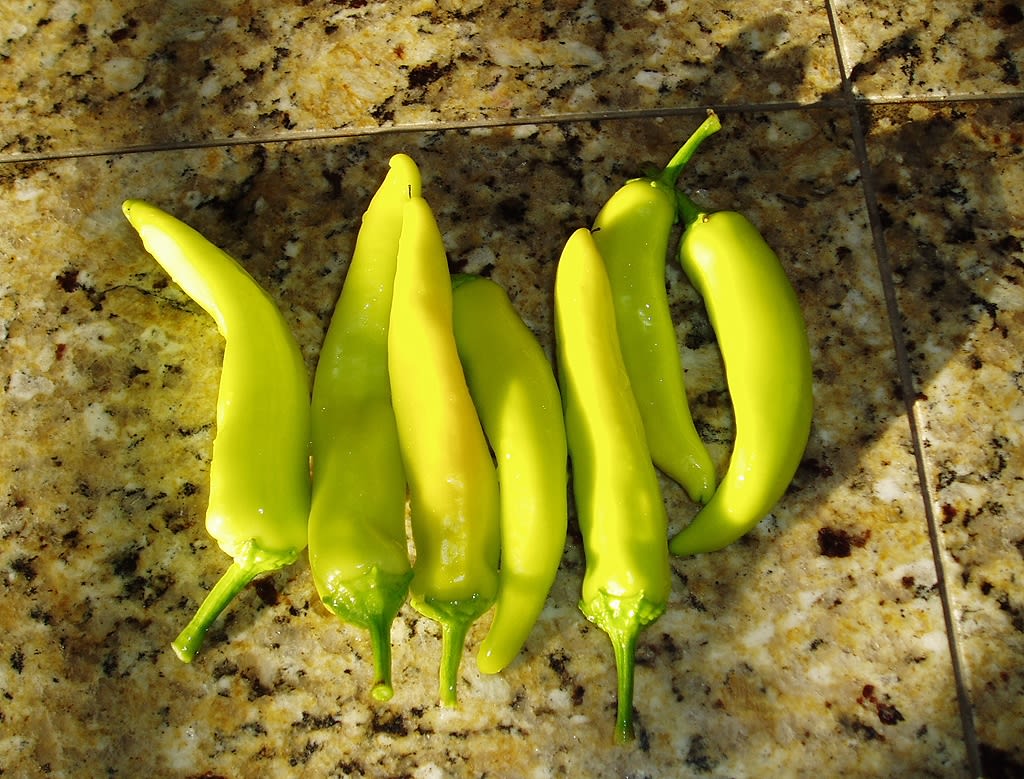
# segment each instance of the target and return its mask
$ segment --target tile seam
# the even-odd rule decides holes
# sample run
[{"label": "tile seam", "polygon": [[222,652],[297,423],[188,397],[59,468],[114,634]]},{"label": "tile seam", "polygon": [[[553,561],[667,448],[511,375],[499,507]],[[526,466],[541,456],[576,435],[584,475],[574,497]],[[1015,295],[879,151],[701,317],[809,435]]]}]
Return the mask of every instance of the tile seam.
[{"label": "tile seam", "polygon": [[368,138],[383,135],[408,134],[420,132],[453,132],[470,130],[601,121],[623,121],[700,115],[711,107],[720,114],[755,113],[773,113],[802,110],[812,111],[837,110],[849,112],[858,106],[1011,102],[1024,100],[1024,92],[989,95],[868,97],[855,95],[847,87],[845,75],[841,74],[844,93],[837,97],[826,97],[816,101],[783,101],[707,104],[622,111],[563,113],[525,117],[434,122],[376,127],[344,128],[277,133],[241,138],[221,138],[77,149],[66,149],[49,152],[0,154],[0,165],[12,165],[96,157],[121,156],[243,146],[312,142],[336,139]]},{"label": "tile seam", "polygon": [[[851,122],[855,156],[860,170],[865,203],[896,357],[896,365],[913,448],[915,465],[946,634],[968,767],[973,777],[982,777],[982,770],[977,733],[960,640],[953,614],[953,605],[947,582],[942,543],[934,508],[934,496],[927,475],[919,406],[916,401],[917,391],[904,336],[903,317],[898,306],[890,256],[881,221],[873,170],[868,155],[866,129],[861,117],[863,111],[883,105],[902,105],[967,102],[938,96],[927,98],[866,98],[857,96],[849,79],[840,41],[838,18],[834,5],[837,0],[825,0],[841,83],[841,95]],[[974,102],[1003,96],[974,96]]]},{"label": "tile seam", "polygon": [[148,153],[157,153],[238,146],[309,142],[336,139],[358,138],[424,132],[454,132],[472,130],[603,121],[623,121],[701,115],[710,107],[721,114],[777,111],[810,108],[840,107],[838,102],[823,101],[814,103],[791,101],[716,105],[711,103],[684,107],[547,114],[539,116],[431,122],[377,127],[343,128],[278,133],[240,138],[220,138],[204,140],[188,140],[163,143],[115,146],[92,149],[82,149],[0,155],[0,164],[23,163],[102,156],[115,156]]}]

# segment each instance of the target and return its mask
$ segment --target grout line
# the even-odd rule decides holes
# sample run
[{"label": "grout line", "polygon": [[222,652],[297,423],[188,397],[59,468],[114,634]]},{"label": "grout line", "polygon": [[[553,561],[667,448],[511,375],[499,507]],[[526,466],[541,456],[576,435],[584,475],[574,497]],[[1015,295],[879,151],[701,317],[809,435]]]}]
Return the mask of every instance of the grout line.
[{"label": "grout line", "polygon": [[851,121],[855,156],[860,170],[865,202],[896,356],[897,372],[909,425],[917,475],[928,532],[929,541],[941,604],[969,770],[973,777],[982,777],[982,770],[977,732],[959,637],[954,616],[953,602],[946,579],[941,536],[935,515],[933,495],[928,478],[922,433],[923,423],[916,400],[917,390],[904,336],[903,318],[897,301],[890,256],[885,238],[870,159],[868,155],[866,131],[861,118],[862,108],[895,103],[966,102],[952,98],[937,98],[926,100],[862,100],[857,98],[847,75],[846,65],[839,41],[838,21],[833,7],[835,0],[826,0],[826,4],[841,81],[841,92]]},{"label": "grout line", "polygon": [[838,97],[826,97],[813,102],[793,101],[752,102],[612,111],[557,113],[539,116],[430,122],[387,126],[345,127],[331,129],[273,133],[245,137],[177,141],[67,150],[0,154],[0,165],[152,153],[158,153],[241,146],[292,143],[359,138],[398,134],[457,131],[584,122],[650,119],[701,115],[711,106],[720,114],[739,113],[769,113],[798,110],[847,110],[859,106],[1004,102],[1024,99],[1024,91],[990,95],[856,96],[853,92],[844,72],[836,35],[832,32],[841,69],[842,94]]},{"label": "grout line", "polygon": [[[585,122],[669,118],[667,117],[703,115],[708,106],[697,105],[685,107],[566,113],[557,113],[541,116],[430,122],[411,124],[274,133],[258,136],[117,146],[103,148],[0,155],[0,164],[36,162],[90,157],[169,152],[234,146],[291,143],[413,133],[458,131]],[[842,105],[834,100],[824,100],[816,103],[802,103],[798,101],[736,104],[714,107],[720,113],[793,110],[800,108],[838,108]]]},{"label": "grout line", "polygon": [[861,168],[865,199],[878,266],[881,274],[884,298],[897,360],[897,371],[910,431],[916,469],[926,522],[953,673],[957,699],[969,767],[973,777],[982,777],[982,770],[976,725],[960,640],[954,616],[954,604],[947,582],[939,524],[935,516],[933,495],[927,472],[922,431],[923,425],[917,400],[917,390],[905,343],[903,321],[896,297],[890,256],[885,240],[873,184],[873,174],[867,157],[866,140],[855,106],[853,113],[855,151]]}]

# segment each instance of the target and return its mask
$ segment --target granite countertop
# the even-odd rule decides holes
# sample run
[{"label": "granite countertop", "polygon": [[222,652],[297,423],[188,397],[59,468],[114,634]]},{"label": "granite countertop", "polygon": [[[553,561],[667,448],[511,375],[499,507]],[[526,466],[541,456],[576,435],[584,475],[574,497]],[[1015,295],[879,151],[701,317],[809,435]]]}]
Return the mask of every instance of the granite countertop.
[{"label": "granite countertop", "polygon": [[[221,3],[0,3],[0,435],[0,632],[0,774],[22,777],[489,777],[1020,776],[1024,771],[1024,249],[1024,21],[1020,4],[794,2],[732,6],[708,2],[311,2],[267,7]],[[180,663],[168,646],[228,563],[203,527],[223,343],[211,319],[166,278],[119,212],[125,197],[146,198],[187,221],[239,259],[282,307],[312,374],[363,211],[395,151],[418,162],[454,269],[485,273],[500,283],[550,354],[554,265],[564,242],[627,179],[666,161],[712,105],[725,125],[690,164],[682,184],[705,205],[744,211],[778,252],[805,308],[812,351],[816,410],[808,449],[788,494],[750,536],[718,553],[675,560],[668,612],[640,636],[633,744],[613,744],[615,683],[610,644],[576,609],[585,560],[574,520],[550,600],[520,657],[499,675],[481,675],[473,659],[489,617],[470,631],[455,710],[437,705],[438,627],[406,606],[393,627],[395,698],[374,701],[367,635],[333,618],[317,599],[306,558],[249,586],[223,615],[192,665]],[[667,280],[694,415],[720,469],[729,457],[734,426],[719,353],[700,299],[672,262]],[[696,509],[677,486],[661,481],[673,531],[687,524]]]}]

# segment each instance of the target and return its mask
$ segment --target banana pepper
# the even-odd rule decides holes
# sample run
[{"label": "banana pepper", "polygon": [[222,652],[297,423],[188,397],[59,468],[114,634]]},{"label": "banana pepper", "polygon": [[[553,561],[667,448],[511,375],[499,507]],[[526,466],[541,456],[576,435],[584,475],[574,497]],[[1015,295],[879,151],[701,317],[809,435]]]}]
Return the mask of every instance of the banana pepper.
[{"label": "banana pepper", "polygon": [[315,585],[324,605],[343,620],[368,630],[373,648],[375,675],[372,696],[384,701],[392,697],[390,628],[406,597],[412,573],[408,553],[405,521],[406,485],[388,375],[387,341],[394,279],[404,207],[411,194],[419,195],[420,175],[414,161],[406,155],[396,155],[390,160],[388,173],[363,216],[352,259],[321,350],[314,379],[312,408],[313,494],[309,525],[309,558]]},{"label": "banana pepper", "polygon": [[421,614],[442,624],[442,653],[439,674],[441,703],[456,706],[458,674],[468,629],[494,602],[498,585],[499,541],[499,498],[495,466],[460,364],[454,333],[451,280],[443,240],[428,202],[415,194],[405,203],[398,253],[388,337],[389,376],[403,462],[408,480],[413,543],[416,551],[409,601]]},{"label": "banana pepper", "polygon": [[671,587],[667,538],[667,514],[655,468],[652,462],[640,412],[633,394],[617,336],[611,287],[591,231],[583,227],[574,232],[565,245],[557,267],[555,290],[556,339],[576,511],[587,560],[579,609],[609,636],[614,653],[618,679],[616,737],[621,742],[633,739],[633,690],[636,644],[640,631],[665,611]]},{"label": "banana pepper", "polygon": [[122,210],[150,253],[178,285],[213,318],[225,342],[217,406],[215,438],[210,469],[210,489],[206,520],[207,531],[234,561],[202,603],[195,615],[171,645],[185,663],[194,659],[212,622],[254,577],[290,565],[307,545],[307,524],[310,501],[310,401],[308,374],[297,343],[275,302],[234,258],[208,241],[200,233],[159,208],[139,200],[127,200]]},{"label": "banana pepper", "polygon": [[679,202],[685,225],[678,257],[686,274],[703,298],[722,354],[735,421],[735,437],[728,467],[713,497],[697,514],[692,521],[670,540],[670,551],[677,555],[690,555],[718,550],[742,537],[772,510],[791,482],[806,447],[811,426],[813,406],[811,360],[806,326],[799,301],[777,256],[751,222],[738,212],[705,213],[680,191]]}]

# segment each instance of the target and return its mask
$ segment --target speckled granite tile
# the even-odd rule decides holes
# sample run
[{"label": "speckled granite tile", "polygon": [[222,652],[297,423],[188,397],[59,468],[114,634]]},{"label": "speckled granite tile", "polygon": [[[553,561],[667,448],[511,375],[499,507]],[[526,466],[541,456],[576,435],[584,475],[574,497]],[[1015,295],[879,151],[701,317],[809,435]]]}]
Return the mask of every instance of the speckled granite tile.
[{"label": "speckled granite tile", "polygon": [[[481,676],[471,658],[487,620],[473,628],[462,670],[461,709],[441,710],[436,702],[437,629],[406,607],[394,627],[396,695],[385,705],[370,699],[369,647],[365,635],[339,624],[318,604],[305,560],[247,589],[226,613],[192,666],[179,663],[167,646],[227,562],[202,529],[221,345],[211,322],[161,275],[118,212],[124,196],[148,197],[187,219],[241,259],[281,303],[312,367],[344,270],[360,214],[394,150],[417,158],[455,268],[488,273],[503,284],[548,349],[551,345],[551,292],[555,260],[570,229],[588,222],[606,196],[647,163],[662,163],[697,123],[692,119],[622,121],[386,135],[373,138],[75,159],[1,167],[0,379],[2,383],[0,529],[4,595],[0,600],[0,768],[16,776],[269,776],[559,777],[967,776],[966,761],[948,649],[892,347],[846,118],[826,110],[725,117],[726,129],[707,144],[685,181],[709,205],[746,211],[780,253],[805,305],[814,353],[817,412],[809,449],[793,487],[773,515],[745,540],[715,555],[675,561],[671,608],[641,639],[635,703],[639,738],[628,748],[611,743],[615,694],[610,645],[576,610],[583,563],[578,535],[571,534],[552,597],[522,656],[498,677]],[[700,302],[673,265],[668,278],[696,416],[722,464],[732,429],[720,362]],[[675,528],[695,512],[680,491],[664,486]]]},{"label": "speckled granite tile", "polygon": [[870,148],[877,171],[886,237],[896,276],[898,297],[905,320],[909,354],[919,388],[918,413],[922,423],[928,478],[939,523],[980,740],[988,777],[1024,774],[1024,485],[1024,444],[1020,435],[1024,418],[1024,250],[1024,101],[991,105],[892,107],[870,111]]},{"label": "speckled granite tile", "polygon": [[838,33],[848,76],[858,94],[868,98],[933,97],[954,97],[970,95],[1021,94],[1024,89],[1021,78],[1024,67],[1024,10],[1020,2],[983,2],[970,4],[949,0],[904,4],[879,1],[837,0]]},{"label": "speckled granite tile", "polygon": [[259,4],[167,2],[157,4],[136,2],[32,4],[0,0],[0,17],[11,20],[0,44],[0,155],[39,154],[312,132],[424,123],[493,121],[567,113],[690,107],[711,103],[787,101],[811,102],[837,88],[839,79],[825,6],[810,0],[726,8],[712,0],[620,3],[551,0],[330,2]]}]

